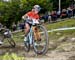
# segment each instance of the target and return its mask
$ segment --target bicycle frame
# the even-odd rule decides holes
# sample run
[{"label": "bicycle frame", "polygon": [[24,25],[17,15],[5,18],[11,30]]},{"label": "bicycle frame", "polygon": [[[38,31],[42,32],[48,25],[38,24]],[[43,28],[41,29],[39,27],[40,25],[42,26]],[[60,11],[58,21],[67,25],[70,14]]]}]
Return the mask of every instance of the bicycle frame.
[{"label": "bicycle frame", "polygon": [[34,26],[31,26],[30,30],[27,36],[29,39],[29,44],[32,45],[33,43],[33,31],[32,27]]},{"label": "bicycle frame", "polygon": [[[29,33],[27,34],[27,39],[25,43],[25,49],[28,52],[30,51],[30,45],[31,45],[31,48],[33,46],[35,53],[37,53],[37,54],[45,54],[47,51],[48,50],[48,35],[47,35],[47,30],[43,26],[39,24],[35,24],[36,25],[32,24],[32,26],[30,27]],[[45,39],[44,42],[45,42],[44,46],[41,45],[42,42],[42,40],[41,40],[43,38],[39,37],[40,35],[39,35],[40,33],[44,33],[45,35],[44,36],[45,36]],[[41,50],[38,49],[38,46],[39,48],[43,48]],[[40,42],[39,44],[38,42]],[[39,29],[39,28],[41,28]],[[43,29],[43,31],[42,30]],[[41,32],[39,33],[39,32]],[[39,29],[39,30],[38,29]],[[41,29],[41,30],[40,29]],[[37,36],[37,37],[36,36]],[[41,42],[40,41],[41,41]]]},{"label": "bicycle frame", "polygon": [[3,31],[0,31],[0,33],[3,37],[2,36],[2,40],[3,42],[5,38],[10,38],[11,36],[11,32],[7,29]]}]

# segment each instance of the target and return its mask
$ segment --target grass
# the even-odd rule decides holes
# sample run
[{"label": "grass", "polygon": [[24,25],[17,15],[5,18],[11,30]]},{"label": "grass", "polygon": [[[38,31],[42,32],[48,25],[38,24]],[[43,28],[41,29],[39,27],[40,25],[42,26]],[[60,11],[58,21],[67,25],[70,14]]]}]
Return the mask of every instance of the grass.
[{"label": "grass", "polygon": [[25,58],[23,57],[21,57],[14,53],[9,54],[9,53],[4,54],[6,55],[0,56],[0,60],[25,60]]},{"label": "grass", "polygon": [[[44,26],[48,29],[46,30],[50,30],[64,27],[74,27],[75,25],[75,20],[73,19],[69,19],[62,21],[51,24],[48,24]],[[49,40],[59,40],[57,39],[63,36],[74,37],[75,37],[75,30],[67,30],[63,31],[58,31],[49,33]],[[20,31],[22,32],[15,33],[13,34],[13,38],[16,43],[23,43],[23,41],[24,37],[21,35],[24,35],[24,31]]]},{"label": "grass", "polygon": [[0,60],[2,60],[2,57],[4,56],[0,56]]},{"label": "grass", "polygon": [[75,26],[75,19],[69,19],[67,20],[62,21],[55,23],[46,25],[47,29],[49,30],[58,28],[67,27],[71,27]]},{"label": "grass", "polygon": [[[57,28],[70,27],[74,27],[75,25],[75,19],[69,19],[62,21],[51,24],[47,24],[46,26],[47,30],[57,29]],[[61,31],[53,32],[49,33],[49,38],[52,40],[58,39],[59,37],[64,36],[68,36],[72,37],[70,36],[74,37],[75,35],[75,30],[64,30],[66,31]],[[19,43],[23,42],[23,38],[25,38],[21,35],[24,35],[24,32],[17,32],[19,33],[15,33],[13,34],[13,38],[17,44],[17,42],[21,42]],[[59,34],[59,35],[58,36],[58,34]]]},{"label": "grass", "polygon": [[68,30],[64,31],[60,31],[49,33],[49,40],[57,40],[62,37],[64,36],[65,37],[75,37],[75,30]]},{"label": "grass", "polygon": [[[46,25],[47,30],[57,29],[60,28],[71,27],[75,27],[75,19],[69,19],[55,23]],[[75,30],[66,30],[62,31],[58,31],[49,33],[49,36],[50,40],[55,40],[63,36],[74,37],[75,37]]]},{"label": "grass", "polygon": [[13,38],[17,44],[18,41],[19,42],[23,42],[24,37],[23,34],[24,36],[24,31],[20,31],[22,32],[15,33],[13,34]]}]

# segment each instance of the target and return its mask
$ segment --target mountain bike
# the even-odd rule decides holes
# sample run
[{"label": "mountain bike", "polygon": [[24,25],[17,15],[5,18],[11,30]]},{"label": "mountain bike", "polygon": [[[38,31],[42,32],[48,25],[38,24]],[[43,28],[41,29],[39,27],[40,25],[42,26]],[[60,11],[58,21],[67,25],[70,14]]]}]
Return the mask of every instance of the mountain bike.
[{"label": "mountain bike", "polygon": [[[46,54],[48,50],[49,41],[48,38],[48,34],[46,29],[43,25],[39,24],[36,24],[32,22],[32,27],[31,25],[30,30],[28,34],[27,33],[26,41],[24,41],[24,47],[26,52],[29,52],[30,50],[31,45],[34,49],[34,52],[37,54]],[[34,32],[34,30],[35,30],[35,31]],[[36,35],[36,36],[35,37],[35,35]]]},{"label": "mountain bike", "polygon": [[13,40],[11,31],[8,29],[2,28],[0,31],[0,41],[4,42],[4,40],[7,40],[12,47],[15,47],[16,45],[14,40]]}]

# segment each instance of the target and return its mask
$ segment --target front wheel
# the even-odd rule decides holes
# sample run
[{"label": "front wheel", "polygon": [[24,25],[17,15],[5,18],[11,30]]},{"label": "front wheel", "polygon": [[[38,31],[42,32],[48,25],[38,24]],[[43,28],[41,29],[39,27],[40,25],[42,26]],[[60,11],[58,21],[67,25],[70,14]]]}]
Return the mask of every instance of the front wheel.
[{"label": "front wheel", "polygon": [[[40,25],[36,26],[36,28],[37,28],[40,35],[40,40],[38,36],[36,41],[34,37],[33,41],[33,44],[34,50],[36,54],[46,54],[48,50],[49,41],[48,40],[48,35],[47,31],[44,26]],[[37,33],[37,32],[36,31],[36,33]],[[34,36],[35,38],[35,35]]]},{"label": "front wheel", "polygon": [[30,50],[29,38],[30,37],[25,37],[23,38],[27,40],[25,41],[24,42],[24,47],[26,52],[29,52]]}]

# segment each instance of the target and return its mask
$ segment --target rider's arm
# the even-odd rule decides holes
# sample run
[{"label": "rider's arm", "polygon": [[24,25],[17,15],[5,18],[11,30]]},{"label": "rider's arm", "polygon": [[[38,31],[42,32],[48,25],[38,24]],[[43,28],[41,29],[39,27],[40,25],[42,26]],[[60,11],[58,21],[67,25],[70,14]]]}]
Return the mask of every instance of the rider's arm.
[{"label": "rider's arm", "polygon": [[26,13],[26,14],[22,16],[22,19],[29,19],[29,16],[31,16],[31,12],[30,12]]},{"label": "rider's arm", "polygon": [[23,18],[24,20],[28,18],[28,15],[26,14],[22,16],[22,20]]}]

